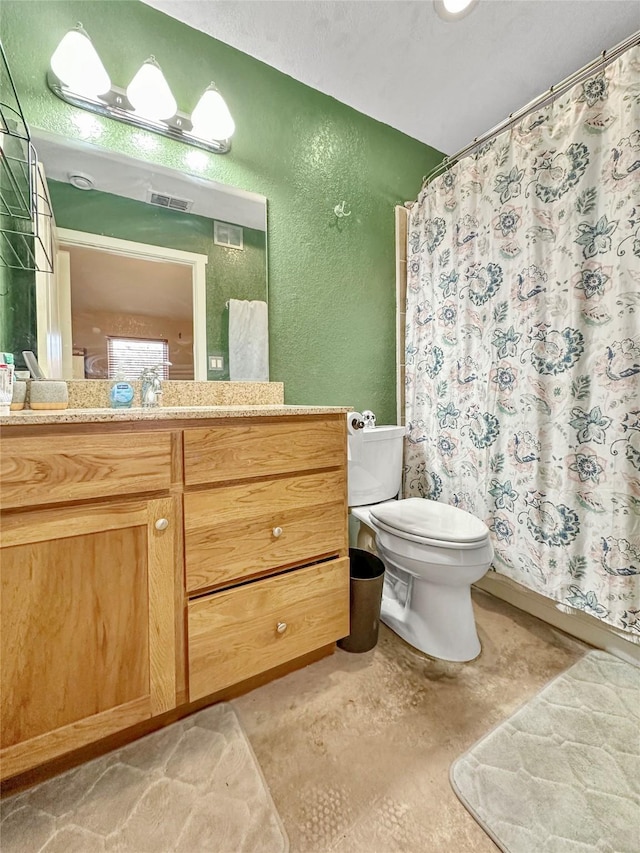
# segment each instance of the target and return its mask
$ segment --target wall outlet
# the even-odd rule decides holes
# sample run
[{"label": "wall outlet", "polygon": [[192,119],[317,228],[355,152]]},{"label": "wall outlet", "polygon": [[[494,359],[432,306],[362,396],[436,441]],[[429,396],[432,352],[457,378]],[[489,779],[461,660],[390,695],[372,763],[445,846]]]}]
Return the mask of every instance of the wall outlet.
[{"label": "wall outlet", "polygon": [[209,355],[209,370],[214,371],[224,371],[224,356],[220,355]]}]

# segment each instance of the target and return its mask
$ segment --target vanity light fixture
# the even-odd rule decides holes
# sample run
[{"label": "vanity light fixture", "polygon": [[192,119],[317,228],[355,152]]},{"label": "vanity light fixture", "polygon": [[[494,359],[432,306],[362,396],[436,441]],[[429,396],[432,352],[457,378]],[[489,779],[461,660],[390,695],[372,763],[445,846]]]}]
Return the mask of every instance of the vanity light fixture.
[{"label": "vanity light fixture", "polygon": [[78,24],[76,28],[66,33],[51,57],[51,68],[58,78],[78,95],[94,99],[108,92],[111,88],[111,80],[97,52],[85,30]]},{"label": "vanity light fixture", "polygon": [[204,92],[193,111],[191,116],[192,126],[192,133],[203,139],[226,139],[231,137],[235,130],[235,125],[226,103],[213,82],[212,82]]},{"label": "vanity light fixture", "polygon": [[227,153],[231,147],[230,139],[235,128],[228,106],[213,83],[204,92],[190,116],[178,110],[176,101],[157,61],[152,55],[142,65],[125,90],[113,84],[89,37],[80,23],[66,34],[52,55],[50,69],[47,75],[48,86],[54,94],[69,104],[171,138],[182,141],[212,153]]},{"label": "vanity light fixture", "polygon": [[177,103],[171,91],[159,65],[153,55],[146,60],[130,82],[126,90],[127,97],[137,116],[153,121],[159,121],[171,119],[177,111]]}]

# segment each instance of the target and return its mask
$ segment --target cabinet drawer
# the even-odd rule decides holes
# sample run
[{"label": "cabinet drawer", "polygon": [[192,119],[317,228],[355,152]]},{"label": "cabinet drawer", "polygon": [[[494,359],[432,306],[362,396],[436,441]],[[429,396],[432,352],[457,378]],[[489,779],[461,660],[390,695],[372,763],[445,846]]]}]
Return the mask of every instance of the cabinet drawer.
[{"label": "cabinet drawer", "polygon": [[349,560],[345,558],[323,563],[218,593],[190,602],[188,612],[189,697],[193,701],[294,659],[346,636],[349,632]]},{"label": "cabinet drawer", "polygon": [[44,436],[40,438],[12,438],[4,440],[0,457],[1,497],[2,508],[30,506],[41,504],[167,490],[171,483],[171,433],[136,433],[88,434],[69,436]]},{"label": "cabinet drawer", "polygon": [[272,569],[320,558],[347,548],[347,515],[345,478],[342,471],[326,471],[319,473],[241,484],[185,494],[185,544],[187,588],[189,592],[226,583],[232,580],[265,573]]},{"label": "cabinet drawer", "polygon": [[346,465],[346,423],[343,415],[332,418],[317,419],[309,418],[284,419],[277,422],[237,422],[186,430],[184,434],[184,466],[185,486],[223,482],[237,479],[267,476]]}]

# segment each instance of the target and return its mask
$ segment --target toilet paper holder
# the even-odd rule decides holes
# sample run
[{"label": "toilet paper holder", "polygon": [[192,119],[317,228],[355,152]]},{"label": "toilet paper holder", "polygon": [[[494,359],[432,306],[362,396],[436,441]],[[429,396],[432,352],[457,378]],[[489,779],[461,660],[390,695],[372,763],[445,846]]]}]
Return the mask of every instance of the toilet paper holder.
[{"label": "toilet paper holder", "polygon": [[366,410],[362,413],[356,412],[352,412],[348,414],[348,426],[351,433],[364,429],[366,430],[375,428],[376,424],[376,418],[374,413],[370,410]]}]

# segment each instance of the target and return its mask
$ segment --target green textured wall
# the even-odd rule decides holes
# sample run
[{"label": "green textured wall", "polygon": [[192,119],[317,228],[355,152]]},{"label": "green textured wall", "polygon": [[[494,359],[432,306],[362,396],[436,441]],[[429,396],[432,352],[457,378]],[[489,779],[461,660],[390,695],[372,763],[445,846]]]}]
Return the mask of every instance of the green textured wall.
[{"label": "green textured wall", "polygon": [[27,349],[37,353],[36,322],[36,298],[34,273],[21,270],[0,268],[0,351],[14,353],[16,369],[20,370],[26,368],[21,353]]},{"label": "green textured wall", "polygon": [[225,354],[225,372],[209,372],[209,379],[228,380],[228,312],[224,306],[229,299],[267,300],[266,262],[266,236],[264,232],[243,227],[244,247],[242,251],[222,247],[213,243],[213,220],[205,217],[158,208],[145,203],[102,192],[78,190],[70,184],[49,180],[49,185],[56,224],[59,227],[207,255],[207,350],[209,354]]},{"label": "green textured wall", "polygon": [[[101,120],[60,102],[46,89],[45,76],[49,58],[63,34],[79,20],[84,24],[116,85],[126,85],[148,54],[157,56],[181,109],[189,112],[212,78],[227,100],[237,126],[231,153],[223,156],[211,155],[197,174],[266,195],[268,202],[270,352],[272,379],[284,381],[287,403],[341,405],[373,409],[381,422],[395,419],[394,205],[417,196],[423,176],[442,156],[432,149],[135,0],[58,0],[23,2],[2,0],[0,31],[29,124],[51,132],[88,139],[110,149],[149,160],[194,174],[193,151],[183,144],[136,131],[111,120]],[[338,222],[332,208],[343,199],[353,215]]]}]

